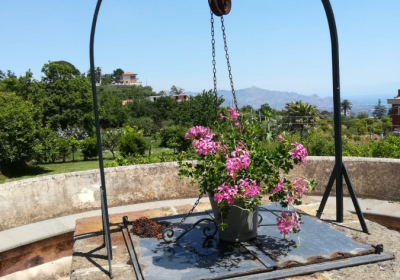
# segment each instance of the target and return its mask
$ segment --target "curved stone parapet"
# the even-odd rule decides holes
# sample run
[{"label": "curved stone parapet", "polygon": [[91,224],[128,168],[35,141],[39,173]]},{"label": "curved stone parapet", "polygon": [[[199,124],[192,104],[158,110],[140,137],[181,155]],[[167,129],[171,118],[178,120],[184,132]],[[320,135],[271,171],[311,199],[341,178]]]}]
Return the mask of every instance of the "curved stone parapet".
[{"label": "curved stone parapet", "polygon": [[[88,211],[100,208],[100,181],[99,170],[85,171],[38,177],[31,179],[17,181],[0,185],[0,231],[19,226],[49,219]],[[105,169],[108,203],[109,207],[119,206],[144,202],[183,198],[197,197],[199,192],[196,186],[191,185],[188,179],[178,179],[178,164],[173,163],[165,163],[127,166]],[[363,198],[373,198],[385,200],[400,200],[400,160],[394,159],[368,158],[344,158],[344,162],[349,172],[352,183],[358,197]],[[307,166],[296,166],[289,175],[298,177],[303,176],[319,180],[319,185],[312,195],[322,195],[325,189],[334,165],[334,157],[309,157]],[[332,192],[334,194],[335,186]]]},{"label": "curved stone parapet", "polygon": [[[100,177],[99,170],[87,170],[89,171],[75,172],[39,177],[2,184],[0,186],[0,231],[11,228],[48,219],[84,212],[100,208]],[[108,205],[110,207],[153,201],[195,197],[199,195],[197,187],[190,184],[188,179],[178,179],[178,164],[174,162],[164,163],[106,168],[105,171]]]},{"label": "curved stone parapet", "polygon": [[[350,157],[343,157],[344,164],[348,171],[350,179],[357,196],[361,198],[373,198],[383,200],[400,200],[400,159],[374,158]],[[291,176],[298,177],[304,176],[308,178],[313,178],[319,181],[317,188],[313,191],[312,195],[323,195],[334,167],[335,161],[335,157],[322,157],[310,156],[307,160],[307,165],[300,165],[295,167],[290,173]],[[347,197],[349,195],[345,181],[343,179],[344,193]],[[335,182],[332,189],[331,195],[335,195]]]}]

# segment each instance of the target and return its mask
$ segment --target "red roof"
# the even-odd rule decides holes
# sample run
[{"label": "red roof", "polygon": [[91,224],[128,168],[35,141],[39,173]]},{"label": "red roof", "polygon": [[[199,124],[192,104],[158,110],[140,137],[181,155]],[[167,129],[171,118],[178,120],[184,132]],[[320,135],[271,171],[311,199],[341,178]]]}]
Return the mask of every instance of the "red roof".
[{"label": "red roof", "polygon": [[124,75],[138,75],[135,73],[129,72],[126,72],[122,75],[126,76]]}]

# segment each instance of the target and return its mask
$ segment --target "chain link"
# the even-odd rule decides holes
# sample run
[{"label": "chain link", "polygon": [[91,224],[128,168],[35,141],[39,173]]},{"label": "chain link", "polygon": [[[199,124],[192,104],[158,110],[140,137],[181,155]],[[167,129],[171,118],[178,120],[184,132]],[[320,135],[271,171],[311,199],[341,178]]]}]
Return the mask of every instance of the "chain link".
[{"label": "chain link", "polygon": [[214,20],[213,13],[210,9],[211,19],[211,31],[212,41],[211,39],[212,45],[212,55],[213,59],[212,61],[213,67],[213,71],[214,95],[214,99],[215,115],[216,121],[218,117],[218,104],[217,87],[216,68],[215,49],[214,27]]},{"label": "chain link", "polygon": [[192,214],[194,210],[197,206],[199,203],[201,199],[204,194],[205,193],[201,192],[197,200],[194,204],[192,208],[185,217],[183,217],[181,221],[177,224],[173,226],[174,228],[178,227]]},{"label": "chain link", "polygon": [[221,27],[223,36],[225,53],[226,53],[226,57],[228,69],[229,76],[232,94],[233,96],[235,106],[235,110],[238,111],[238,107],[236,97],[233,81],[231,70],[231,68],[228,51],[226,36],[223,16],[221,16]]}]

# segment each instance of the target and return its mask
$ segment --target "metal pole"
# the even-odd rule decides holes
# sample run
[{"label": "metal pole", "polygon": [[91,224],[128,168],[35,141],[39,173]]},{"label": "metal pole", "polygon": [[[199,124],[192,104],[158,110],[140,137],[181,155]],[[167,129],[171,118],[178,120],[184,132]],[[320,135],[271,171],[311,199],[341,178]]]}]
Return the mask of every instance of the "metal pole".
[{"label": "metal pole", "polygon": [[338,38],[336,25],[333,11],[329,0],[321,0],[324,7],[329,26],[330,32],[331,41],[332,63],[333,89],[334,120],[335,148],[335,168],[334,168],[336,183],[336,209],[337,207],[336,220],[338,222],[343,222],[343,184],[342,169],[343,165],[342,158],[342,147],[341,126],[340,103],[340,80],[339,59],[339,55]]},{"label": "metal pole", "polygon": [[91,79],[93,100],[95,120],[96,132],[97,143],[99,163],[101,183],[100,190],[101,198],[103,229],[104,244],[107,248],[107,254],[109,266],[109,274],[110,278],[113,278],[112,272],[111,261],[112,258],[111,241],[109,229],[109,221],[106,188],[104,169],[103,161],[101,140],[99,120],[99,115],[97,97],[95,76],[94,51],[94,42],[95,32],[98,14],[101,6],[102,0],[98,0],[95,10],[92,23],[90,39],[90,65]]}]

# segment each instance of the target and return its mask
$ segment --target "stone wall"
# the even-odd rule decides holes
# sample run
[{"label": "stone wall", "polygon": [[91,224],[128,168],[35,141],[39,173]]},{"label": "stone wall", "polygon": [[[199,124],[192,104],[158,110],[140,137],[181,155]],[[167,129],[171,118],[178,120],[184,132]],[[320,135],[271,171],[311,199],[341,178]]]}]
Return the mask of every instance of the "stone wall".
[{"label": "stone wall", "polygon": [[[349,174],[350,180],[358,198],[372,198],[384,200],[400,200],[400,160],[396,159],[376,158],[366,158],[344,157],[343,162]],[[327,185],[333,169],[335,161],[334,157],[308,157],[307,165],[296,166],[290,173],[291,176],[304,176],[308,178],[313,178],[318,180],[318,187],[314,190],[313,195],[323,195]],[[347,197],[349,195],[345,181],[343,178],[344,193]],[[336,183],[334,182],[331,195],[335,194]]]},{"label": "stone wall", "polygon": [[[99,169],[87,171],[68,173],[17,181],[0,185],[0,230],[11,228],[52,218],[83,212],[100,208],[100,180]],[[105,169],[108,204],[109,207],[152,201],[180,198],[198,197],[198,188],[190,184],[188,179],[181,180],[177,175],[178,169],[177,163],[161,163],[155,164],[127,166]]]},{"label": "stone wall", "polygon": [[[98,169],[88,171],[69,173],[40,177],[8,183],[0,184],[0,230],[57,217],[83,212],[100,208],[100,178]],[[152,201],[180,198],[197,197],[199,193],[197,187],[191,185],[187,179],[181,180],[177,175],[178,167],[176,163],[152,164],[110,168],[105,169],[108,203],[109,207]],[[363,198],[374,198],[386,200],[400,200],[400,160],[390,159],[364,158],[343,158],[358,197]],[[319,183],[313,195],[322,195],[325,189],[334,165],[334,157],[309,157],[307,166],[298,166],[291,172],[292,176],[304,176],[317,179]]]}]

